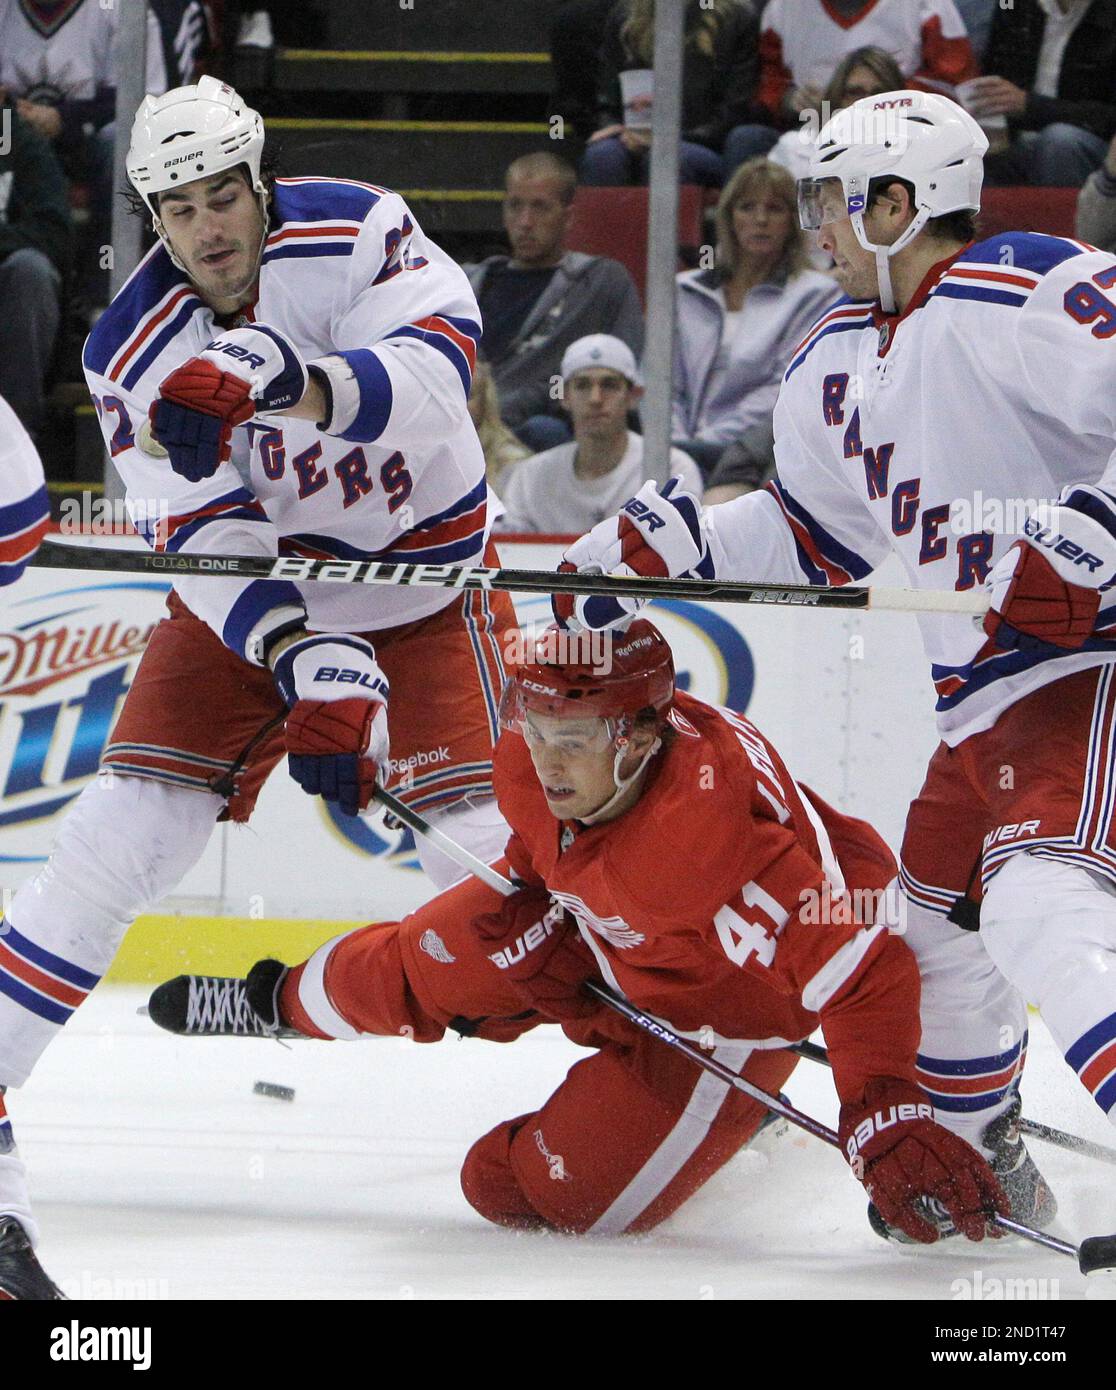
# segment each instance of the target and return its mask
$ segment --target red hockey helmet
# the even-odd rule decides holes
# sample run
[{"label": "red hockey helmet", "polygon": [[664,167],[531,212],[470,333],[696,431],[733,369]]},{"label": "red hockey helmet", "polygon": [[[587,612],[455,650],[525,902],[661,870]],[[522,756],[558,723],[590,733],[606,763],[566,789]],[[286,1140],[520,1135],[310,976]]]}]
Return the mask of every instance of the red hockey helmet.
[{"label": "red hockey helmet", "polygon": [[574,719],[603,718],[628,722],[650,706],[663,719],[674,704],[675,674],[671,649],[657,629],[649,622],[639,618],[625,632],[567,631],[552,625],[536,638],[505,686],[500,707],[500,725],[521,732],[525,715],[529,710],[546,716]]}]

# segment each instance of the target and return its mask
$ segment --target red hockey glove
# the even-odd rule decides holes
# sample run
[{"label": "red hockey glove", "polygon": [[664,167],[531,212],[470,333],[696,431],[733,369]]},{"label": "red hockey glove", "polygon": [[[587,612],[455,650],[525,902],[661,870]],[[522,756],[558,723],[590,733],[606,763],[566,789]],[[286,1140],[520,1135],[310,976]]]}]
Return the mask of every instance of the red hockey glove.
[{"label": "red hockey glove", "polygon": [[150,407],[149,417],[154,438],[166,451],[173,470],[193,483],[209,477],[229,458],[232,429],[252,417],[256,408],[250,397],[248,383],[232,373],[223,371],[203,357],[191,359],[169,375],[160,386],[160,395]]},{"label": "red hockey glove", "polygon": [[494,966],[500,969],[522,999],[525,1006],[556,1020],[585,1017],[599,1010],[600,1004],[580,993],[583,982],[599,975],[595,959],[580,937],[574,919],[541,888],[524,888],[506,898],[499,911],[476,918],[475,927]]},{"label": "red hockey glove", "polygon": [[[713,577],[713,565],[700,525],[701,501],[681,486],[680,479],[674,476],[660,490],[649,481],[623,507],[619,516],[602,521],[567,550],[558,571],[629,575],[635,577]],[[551,604],[556,621],[563,627],[607,628],[627,625],[648,600],[555,594]]]},{"label": "red hockey glove", "polygon": [[1010,1215],[1009,1201],[990,1166],[974,1148],[935,1121],[933,1107],[923,1090],[908,1082],[885,1076],[869,1083],[862,1103],[842,1106],[839,1127],[841,1145],[857,1179],[862,1182],[885,1221],[920,1243],[935,1243],[940,1233],[916,1212],[915,1203],[920,1197],[936,1201],[944,1207],[959,1232],[977,1242],[987,1234],[987,1219],[993,1214]]},{"label": "red hockey glove", "polygon": [[286,647],[275,660],[274,675],[281,695],[292,706],[286,722],[286,743],[290,773],[306,792],[336,803],[350,816],[369,806],[381,771],[388,767],[389,748],[386,707],[389,691],[371,645],[361,639],[345,635],[329,636],[309,636]]},{"label": "red hockey glove", "polygon": [[994,568],[989,578],[991,607],[983,619],[984,630],[1001,650],[1031,649],[1047,644],[1067,649],[1078,649],[1093,633],[1101,597],[1095,589],[1081,586],[1061,577],[1042,552],[1021,541],[1015,544]]},{"label": "red hockey glove", "polygon": [[271,328],[256,324],[225,332],[166,378],[149,413],[155,440],[166,449],[173,469],[192,482],[211,476],[229,456],[232,429],[257,414],[284,410],[300,401],[308,384],[307,368],[293,343]]}]

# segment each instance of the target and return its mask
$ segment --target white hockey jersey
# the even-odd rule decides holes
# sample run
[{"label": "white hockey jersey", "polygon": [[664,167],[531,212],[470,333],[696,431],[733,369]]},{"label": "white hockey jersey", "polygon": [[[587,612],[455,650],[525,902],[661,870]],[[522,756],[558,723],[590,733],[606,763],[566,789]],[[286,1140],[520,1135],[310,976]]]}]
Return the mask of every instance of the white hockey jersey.
[{"label": "white hockey jersey", "polygon": [[[320,432],[314,423],[282,415],[260,416],[234,429],[232,458],[209,479],[194,484],[174,473],[167,458],[143,451],[141,431],[161,381],[220,334],[212,312],[160,244],[146,257],[96,324],[84,348],[84,367],[108,448],[125,483],[134,524],[155,548],[168,551],[281,555],[445,564],[481,562],[489,528],[483,453],[466,408],[480,330],[479,310],[465,275],[448,256],[424,237],[400,196],[384,189],[348,180],[298,178],[277,180],[256,303],[243,310],[243,320],[269,325],[294,343],[306,361],[337,351],[368,350],[384,365],[389,385],[368,429],[375,442],[355,443]],[[183,578],[175,581],[182,598],[239,655],[249,655],[251,640],[305,612],[313,630],[360,632],[393,626],[431,615],[458,597],[452,590]]]},{"label": "white hockey jersey", "polygon": [[0,586],[10,585],[18,579],[37,549],[50,521],[49,503],[42,464],[34,444],[9,404],[0,397]]},{"label": "white hockey jersey", "polygon": [[[0,84],[17,97],[56,107],[64,102],[92,100],[100,89],[116,87],[113,51],[117,27],[117,8],[97,0],[70,0],[52,9],[17,0],[0,0]],[[168,84],[162,41],[156,17],[148,11],[145,91],[156,95],[166,91]]]},{"label": "white hockey jersey", "polygon": [[[703,522],[717,575],[820,585],[862,580],[894,549],[915,588],[967,590],[981,586],[990,568],[1021,535],[1026,511],[1038,501],[1055,499],[1071,483],[1097,484],[1116,497],[1116,257],[1068,239],[1010,232],[975,244],[931,270],[901,317],[888,319],[874,303],[842,301],[819,320],[791,358],[774,415],[777,479],[766,490],[705,511]],[[1116,596],[1103,596],[1095,634],[1079,652],[998,651],[968,615],[920,615],[919,622],[932,667],[940,733],[950,745],[990,726],[1014,700],[1051,681],[1093,665],[1116,661]]]},{"label": "white hockey jersey", "polygon": [[838,63],[848,54],[864,46],[877,46],[892,56],[911,85],[950,94],[956,84],[976,75],[977,69],[965,26],[953,0],[873,0],[852,16],[839,13],[824,0],[769,0],[762,13],[760,47],[761,69],[758,100],[775,116],[789,87],[812,85],[825,89]]}]

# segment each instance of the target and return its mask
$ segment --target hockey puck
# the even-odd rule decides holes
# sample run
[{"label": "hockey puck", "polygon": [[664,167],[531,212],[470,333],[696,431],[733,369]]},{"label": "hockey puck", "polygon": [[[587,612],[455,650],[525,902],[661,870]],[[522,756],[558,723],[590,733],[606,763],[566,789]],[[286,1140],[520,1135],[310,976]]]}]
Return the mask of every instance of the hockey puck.
[{"label": "hockey puck", "polygon": [[262,1081],[257,1081],[253,1088],[253,1094],[290,1102],[295,1099],[295,1091],[293,1087]]},{"label": "hockey puck", "polygon": [[1102,1272],[1116,1271],[1116,1235],[1088,1237],[1081,1242],[1078,1253],[1079,1268],[1084,1275],[1093,1275]]}]

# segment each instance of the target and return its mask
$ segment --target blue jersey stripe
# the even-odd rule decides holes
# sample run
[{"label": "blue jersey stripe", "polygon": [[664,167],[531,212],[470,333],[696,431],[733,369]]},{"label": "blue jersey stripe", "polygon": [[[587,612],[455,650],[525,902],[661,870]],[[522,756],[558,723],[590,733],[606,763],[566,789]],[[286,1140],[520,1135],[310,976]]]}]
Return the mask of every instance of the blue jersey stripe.
[{"label": "blue jersey stripe", "polygon": [[352,256],[355,243],[355,237],[341,241],[301,243],[284,243],[265,252],[260,263],[265,264],[281,259],[294,258],[337,257]]},{"label": "blue jersey stripe", "polygon": [[[1081,247],[1072,245],[1065,239],[1038,233],[1012,232],[990,237],[969,247],[953,264],[988,264],[1009,272],[1013,268],[1023,269],[1042,275],[1069,259],[1084,253]],[[1005,248],[1010,252],[1010,260],[1004,261]]]},{"label": "blue jersey stripe", "polygon": [[88,991],[98,983],[100,977],[45,949],[20,933],[10,922],[5,920],[0,941],[16,955],[45,971],[56,976],[72,986]]},{"label": "blue jersey stripe", "polygon": [[[188,277],[173,265],[164,247],[160,243],[140,265],[91,330],[83,349],[83,363],[86,368],[105,376],[111,362],[123,345],[133,336],[140,321],[178,285],[186,286],[190,284]],[[201,301],[193,300],[196,307]]]},{"label": "blue jersey stripe", "polygon": [[[797,499],[778,480],[772,480],[771,486],[776,490],[788,512],[804,526],[822,556],[848,572],[856,580],[866,577],[873,567],[859,555],[846,547],[827,531]],[[823,574],[821,581],[824,585],[829,583],[828,577]]]},{"label": "blue jersey stripe", "polygon": [[33,526],[49,513],[49,497],[44,484],[22,500],[0,507],[0,539],[7,539]]},{"label": "blue jersey stripe", "polygon": [[1064,1053],[1070,1067],[1079,1072],[1083,1069],[1093,1055],[1108,1043],[1116,1039],[1116,1012],[1102,1020],[1088,1031]]},{"label": "blue jersey stripe", "polygon": [[409,325],[396,330],[387,336],[388,340],[404,337],[416,339],[443,354],[455,369],[461,381],[463,390],[467,398],[471,387],[472,371],[468,360],[462,349],[448,336],[431,329],[422,329]]},{"label": "blue jersey stripe", "polygon": [[980,301],[1012,307],[1022,307],[1028,302],[1028,293],[962,284],[944,279],[928,296],[928,301],[940,297]]},{"label": "blue jersey stripe", "polygon": [[281,178],[276,180],[273,198],[274,217],[278,226],[290,222],[324,222],[340,218],[361,223],[381,199],[381,194],[370,189],[324,177],[296,183]]},{"label": "blue jersey stripe", "polygon": [[789,365],[784,375],[784,381],[788,380],[795,370],[803,363],[819,342],[831,334],[858,331],[872,326],[871,314],[860,319],[842,320],[829,325],[816,334]]},{"label": "blue jersey stripe", "polygon": [[243,657],[249,635],[269,611],[284,607],[304,608],[302,597],[293,583],[281,580],[255,580],[248,583],[227,614],[222,631],[222,638],[226,645],[238,655]]},{"label": "blue jersey stripe", "polygon": [[121,383],[124,389],[129,390],[136,384],[147,368],[188,322],[195,312],[205,307],[200,300],[191,297],[185,300],[175,315],[155,335],[141,354],[134,361],[125,374]]}]

